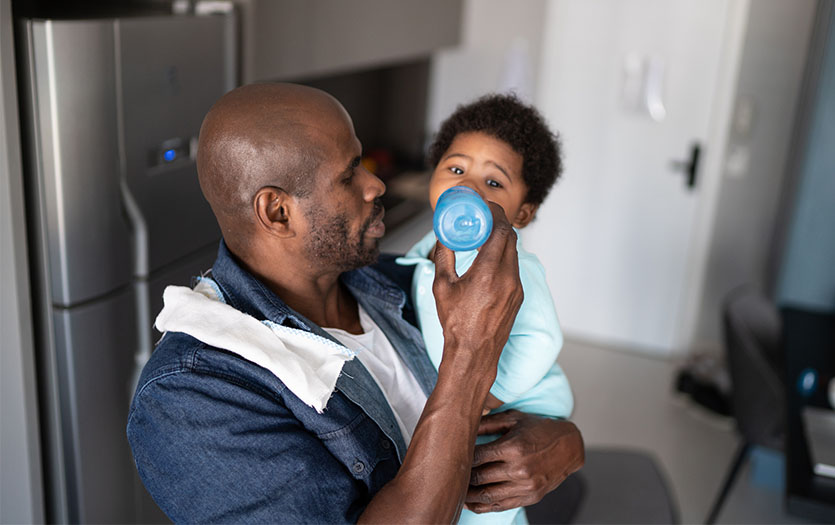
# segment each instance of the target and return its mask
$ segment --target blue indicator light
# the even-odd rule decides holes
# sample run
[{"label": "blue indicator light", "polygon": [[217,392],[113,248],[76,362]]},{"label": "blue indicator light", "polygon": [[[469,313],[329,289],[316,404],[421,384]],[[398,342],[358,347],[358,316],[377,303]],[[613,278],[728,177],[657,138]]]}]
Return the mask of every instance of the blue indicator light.
[{"label": "blue indicator light", "polygon": [[816,370],[809,368],[805,368],[799,375],[797,383],[797,388],[802,397],[811,397],[815,392],[817,387],[818,377]]},{"label": "blue indicator light", "polygon": [[176,151],[173,149],[169,149],[165,151],[164,150],[163,156],[164,160],[168,162],[169,162],[173,161],[176,157]]}]

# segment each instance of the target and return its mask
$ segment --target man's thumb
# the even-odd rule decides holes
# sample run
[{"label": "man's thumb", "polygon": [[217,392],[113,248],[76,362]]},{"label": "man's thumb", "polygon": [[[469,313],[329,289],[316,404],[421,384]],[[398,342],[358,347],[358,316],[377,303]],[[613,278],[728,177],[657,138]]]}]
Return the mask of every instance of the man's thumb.
[{"label": "man's thumb", "polygon": [[436,279],[439,278],[449,281],[458,276],[455,269],[455,253],[438,241],[436,244],[434,254],[434,261],[436,269]]}]

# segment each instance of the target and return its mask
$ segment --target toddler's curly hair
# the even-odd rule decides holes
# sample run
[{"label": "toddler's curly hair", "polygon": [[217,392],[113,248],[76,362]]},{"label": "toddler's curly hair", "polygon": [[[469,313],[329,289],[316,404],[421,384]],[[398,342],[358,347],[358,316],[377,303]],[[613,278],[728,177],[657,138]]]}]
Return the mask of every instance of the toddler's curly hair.
[{"label": "toddler's curly hair", "polygon": [[528,189],[525,201],[537,205],[541,204],[562,172],[561,147],[559,136],[551,132],[540,113],[533,107],[524,103],[514,94],[488,94],[466,105],[461,105],[443,122],[428,151],[427,161],[435,168],[457,135],[468,132],[483,132],[506,143],[523,158],[522,177]]}]

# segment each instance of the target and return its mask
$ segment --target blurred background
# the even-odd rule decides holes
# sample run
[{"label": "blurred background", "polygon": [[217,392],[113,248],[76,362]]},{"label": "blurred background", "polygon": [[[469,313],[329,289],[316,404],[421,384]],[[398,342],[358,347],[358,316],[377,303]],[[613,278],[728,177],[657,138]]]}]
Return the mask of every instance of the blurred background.
[{"label": "blurred background", "polygon": [[512,91],[538,108],[562,139],[565,172],[521,239],[543,261],[566,339],[559,359],[575,390],[575,419],[589,448],[587,467],[573,486],[576,509],[540,522],[835,523],[835,75],[835,12],[832,0],[351,0],[118,1],[0,0],[0,254],[2,287],[0,522],[140,523],[165,521],[138,481],[123,431],[137,374],[160,335],[151,328],[166,284],[185,284],[212,265],[220,233],[197,185],[194,159],[200,122],[213,101],[238,84],[276,80],[299,82],[325,89],[346,105],[364,147],[364,163],[387,183],[385,251],[404,252],[431,227],[424,152],[440,122],[458,106],[490,91]]}]

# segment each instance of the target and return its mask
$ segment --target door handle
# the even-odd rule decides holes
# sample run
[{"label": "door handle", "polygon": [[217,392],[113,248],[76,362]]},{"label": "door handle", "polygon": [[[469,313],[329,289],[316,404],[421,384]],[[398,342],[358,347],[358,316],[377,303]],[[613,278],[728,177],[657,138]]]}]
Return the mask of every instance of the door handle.
[{"label": "door handle", "polygon": [[648,57],[645,67],[644,90],[644,99],[646,110],[650,117],[656,122],[662,122],[666,116],[666,110],[663,98],[664,70],[664,60],[657,56]]},{"label": "door handle", "polygon": [[698,142],[694,142],[691,147],[690,157],[687,161],[675,160],[671,162],[673,170],[685,173],[687,187],[692,190],[695,187],[699,164],[700,156],[700,145]]}]

